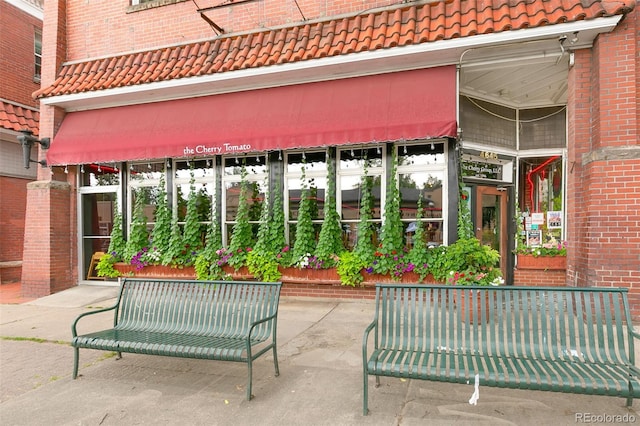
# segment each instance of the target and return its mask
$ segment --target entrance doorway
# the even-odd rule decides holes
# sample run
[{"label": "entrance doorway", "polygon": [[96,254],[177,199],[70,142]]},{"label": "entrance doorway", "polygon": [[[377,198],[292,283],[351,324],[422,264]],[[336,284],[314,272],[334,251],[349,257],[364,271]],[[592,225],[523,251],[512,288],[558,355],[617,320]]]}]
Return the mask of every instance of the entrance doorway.
[{"label": "entrance doorway", "polygon": [[499,252],[501,257],[500,262],[500,266],[503,276],[507,278],[508,254],[508,238],[509,230],[507,217],[508,201],[508,191],[504,188],[500,188],[493,186],[476,186],[476,199],[474,216],[475,232],[476,237],[484,245],[488,245]]},{"label": "entrance doorway", "polygon": [[116,196],[116,192],[107,192],[103,193],[89,193],[81,194],[81,227],[82,233],[81,254],[83,277],[88,280],[99,279],[95,266],[100,255],[106,253],[109,247],[111,231],[113,227],[114,212]]}]

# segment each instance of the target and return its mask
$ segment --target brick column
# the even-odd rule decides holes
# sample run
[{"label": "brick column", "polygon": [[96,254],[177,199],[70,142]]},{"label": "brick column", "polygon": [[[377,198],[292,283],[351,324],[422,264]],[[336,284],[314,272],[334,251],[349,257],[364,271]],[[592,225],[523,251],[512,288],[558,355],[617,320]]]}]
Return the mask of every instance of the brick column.
[{"label": "brick column", "polygon": [[568,285],[629,287],[633,318],[640,319],[640,135],[639,131],[640,113],[638,106],[640,78],[640,67],[637,60],[640,50],[640,11],[637,7],[618,26],[612,33],[600,35],[591,50],[575,51],[575,64],[569,73],[569,99],[568,104],[569,138],[567,194],[569,218],[568,229],[569,252],[567,277]]},{"label": "brick column", "polygon": [[[38,169],[37,176],[38,180],[27,185],[27,194],[22,275],[22,296],[27,297],[41,297],[77,285],[77,275],[74,271],[76,232],[75,200],[70,182],[74,181],[72,176],[50,168],[44,168],[34,164]],[[42,86],[48,86],[55,80],[56,74],[66,55],[66,0],[46,0],[44,7]],[[48,106],[40,106],[40,138],[47,137],[53,138],[64,116],[64,110]],[[46,153],[37,145],[37,159],[44,159]]]}]

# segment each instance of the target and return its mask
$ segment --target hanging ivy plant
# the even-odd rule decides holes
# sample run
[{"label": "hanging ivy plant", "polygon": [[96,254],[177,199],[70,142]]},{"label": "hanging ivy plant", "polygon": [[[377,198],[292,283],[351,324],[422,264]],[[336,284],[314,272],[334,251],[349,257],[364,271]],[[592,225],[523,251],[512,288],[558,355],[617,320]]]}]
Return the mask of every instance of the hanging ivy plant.
[{"label": "hanging ivy plant", "polygon": [[195,187],[195,179],[193,165],[190,171],[190,190],[187,202],[187,209],[185,218],[185,222],[183,234],[183,241],[182,258],[180,264],[185,265],[192,265],[198,252],[202,247],[202,234],[197,202],[198,198],[198,194]]},{"label": "hanging ivy plant", "polygon": [[330,268],[335,266],[339,255],[344,249],[340,219],[336,206],[336,187],[335,183],[336,177],[335,160],[328,158],[328,187],[324,210],[324,217],[315,254],[316,257],[325,268]]},{"label": "hanging ivy plant", "polygon": [[369,162],[366,156],[366,150],[365,155],[363,173],[360,184],[361,196],[359,221],[357,227],[357,240],[354,248],[354,252],[365,265],[372,265],[374,260],[375,248],[373,240],[375,230],[373,221],[371,222],[372,217],[373,205],[372,189],[373,179],[368,173]]},{"label": "hanging ivy plant", "polygon": [[298,211],[295,240],[292,257],[293,266],[304,268],[309,267],[309,262],[315,249],[316,242],[314,229],[311,216],[311,211],[312,207],[307,184],[304,165],[303,164],[301,179],[301,193]]},{"label": "hanging ivy plant", "polygon": [[389,274],[395,279],[400,279],[406,267],[403,259],[404,255],[404,251],[403,234],[404,228],[401,218],[400,208],[401,202],[396,173],[397,169],[397,155],[394,149],[392,156],[392,164],[389,181],[387,185],[386,200],[381,236],[382,243],[379,249],[375,254],[376,259],[373,263],[373,272],[384,274]]},{"label": "hanging ivy plant", "polygon": [[158,203],[156,207],[155,218],[155,224],[151,236],[151,247],[146,255],[146,260],[155,264],[162,263],[163,256],[167,251],[169,247],[171,235],[171,211],[168,205],[164,174],[161,174],[158,186]]},{"label": "hanging ivy plant", "polygon": [[289,247],[286,243],[285,230],[285,216],[283,202],[283,192],[280,180],[277,180],[276,186],[272,192],[273,196],[273,207],[269,230],[268,246],[269,251],[276,254],[276,259],[279,264],[288,266],[291,261],[291,252]]},{"label": "hanging ivy plant", "polygon": [[262,200],[260,216],[256,243],[253,248],[253,251],[266,254],[270,252],[269,236],[270,232],[270,220],[271,218],[269,204],[268,191],[265,191],[265,195],[263,200]]},{"label": "hanging ivy plant", "polygon": [[124,260],[128,262],[134,261],[134,262],[148,250],[149,242],[149,235],[147,227],[147,220],[143,210],[145,203],[144,193],[142,189],[134,190],[135,201],[132,216],[131,231],[126,244]]},{"label": "hanging ivy plant", "polygon": [[239,193],[238,209],[236,217],[236,223],[234,224],[229,249],[231,256],[227,262],[237,270],[246,264],[246,260],[247,252],[251,251],[251,247],[253,243],[253,234],[252,227],[249,221],[250,207],[248,202],[249,186],[247,180],[246,160],[243,160],[241,172],[240,195]]},{"label": "hanging ivy plant", "polygon": [[114,202],[114,221],[110,236],[110,241],[108,249],[108,253],[112,258],[114,262],[117,262],[123,260],[126,249],[126,242],[123,233],[123,220],[121,212],[119,210],[117,202]]}]

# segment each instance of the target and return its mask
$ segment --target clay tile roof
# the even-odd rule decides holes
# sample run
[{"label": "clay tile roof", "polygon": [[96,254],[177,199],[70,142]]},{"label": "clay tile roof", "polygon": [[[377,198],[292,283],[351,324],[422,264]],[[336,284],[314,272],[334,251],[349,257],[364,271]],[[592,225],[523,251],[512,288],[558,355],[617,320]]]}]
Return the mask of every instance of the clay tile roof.
[{"label": "clay tile roof", "polygon": [[39,112],[37,111],[20,106],[4,101],[0,101],[0,128],[16,131],[19,131],[27,129],[32,131],[35,136],[38,136],[39,132],[39,128],[38,124],[39,120]]},{"label": "clay tile roof", "polygon": [[438,0],[424,4],[405,5],[343,18],[242,35],[222,36],[214,40],[158,49],[81,63],[63,65],[54,84],[34,92],[35,98],[63,95],[197,76],[303,61],[352,53],[397,47],[556,24],[624,14],[633,9],[636,0]]}]

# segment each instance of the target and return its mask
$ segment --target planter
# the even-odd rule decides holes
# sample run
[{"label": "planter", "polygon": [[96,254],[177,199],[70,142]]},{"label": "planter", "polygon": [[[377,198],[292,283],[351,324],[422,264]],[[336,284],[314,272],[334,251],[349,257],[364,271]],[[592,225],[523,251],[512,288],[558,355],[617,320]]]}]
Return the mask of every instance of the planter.
[{"label": "planter", "polygon": [[232,266],[228,265],[224,265],[222,268],[224,272],[232,277],[232,279],[237,281],[250,280],[254,279],[253,275],[249,273],[248,268],[244,266],[236,270]]},{"label": "planter", "polygon": [[161,265],[150,265],[138,270],[132,265],[125,263],[114,263],[114,269],[116,270],[124,277],[137,277],[160,278],[174,278],[195,279],[195,272],[194,267],[190,266],[181,268]]},{"label": "planter", "polygon": [[303,269],[292,267],[278,267],[282,275],[280,280],[284,283],[301,283],[299,284],[309,283],[333,285],[340,285],[341,283],[340,278],[335,268],[325,269],[309,269],[303,268]]},{"label": "planter", "polygon": [[517,269],[553,270],[566,270],[566,256],[537,256],[518,254],[517,257]]},{"label": "planter", "polygon": [[400,280],[395,280],[389,275],[385,275],[373,273],[368,273],[365,271],[360,271],[364,278],[363,285],[368,285],[375,286],[376,283],[418,283],[437,284],[431,275],[427,276],[424,281],[421,281],[419,275],[413,271],[409,272],[405,272],[402,276]]}]

